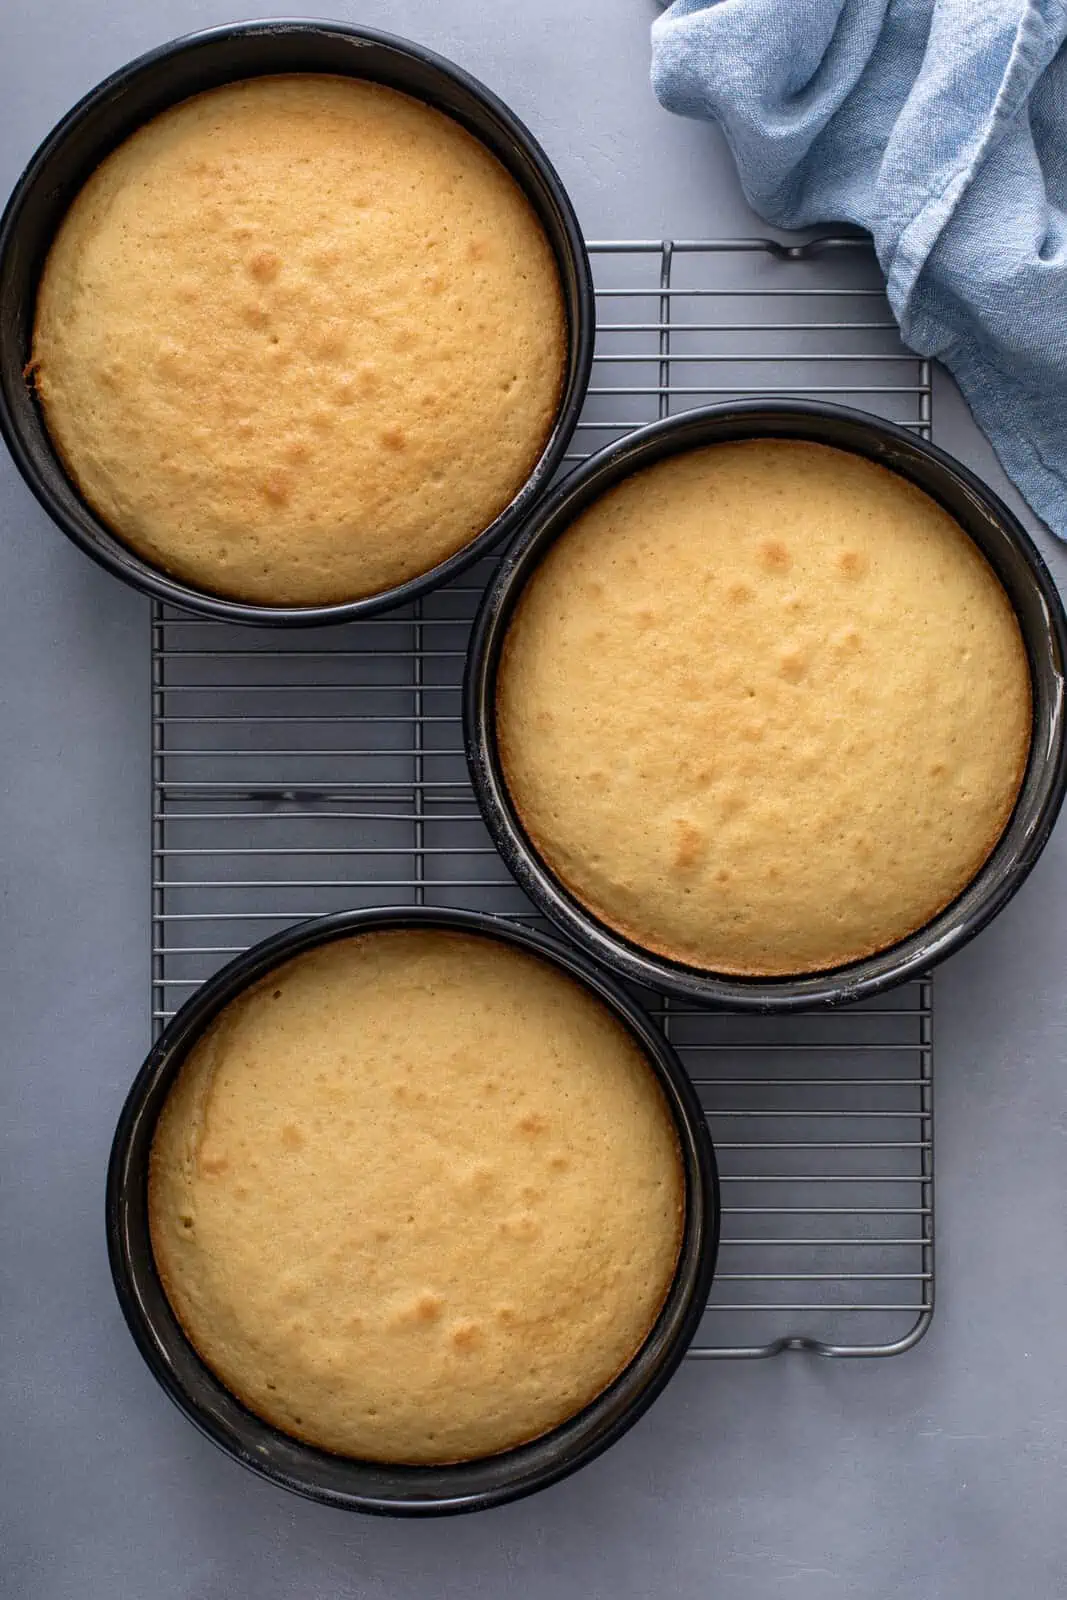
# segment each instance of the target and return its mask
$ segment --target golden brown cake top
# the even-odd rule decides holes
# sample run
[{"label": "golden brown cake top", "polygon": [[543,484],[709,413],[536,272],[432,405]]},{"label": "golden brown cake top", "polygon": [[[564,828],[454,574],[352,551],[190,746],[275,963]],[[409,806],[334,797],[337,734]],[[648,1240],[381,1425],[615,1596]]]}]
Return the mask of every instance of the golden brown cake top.
[{"label": "golden brown cake top", "polygon": [[526,587],[506,639],[498,686],[498,727],[508,788],[533,842],[565,885],[606,923],[649,950],[697,967],[734,975],[781,975],[824,970],[887,946],[924,924],[966,887],[1000,836],[1016,799],[1030,744],[1029,667],[1015,614],[991,568],[954,520],[914,485],[867,459],[814,443],[768,439],[714,445],[666,460],[627,479],[586,510],[552,547]]},{"label": "golden brown cake top", "polygon": [[198,587],[266,604],[332,602],[373,594],[432,568],[483,530],[515,495],[538,458],[554,422],[562,380],[566,328],[556,264],[543,230],[516,183],[484,146],[447,116],[394,90],[354,79],[309,74],[251,79],[200,94],[148,122],[104,161],[78,195],[56,235],[39,288],[32,365],[49,430],[79,490],[113,530],[155,564]]},{"label": "golden brown cake top", "polygon": [[396,1462],[443,1462],[493,1453],[544,1432],[592,1400],[632,1357],[651,1328],[674,1274],[684,1202],[684,1182],[673,1121],[652,1070],[631,1036],[597,999],[547,963],[499,942],[457,933],[419,930],[362,934],[298,957],[227,1008],[187,1059],[159,1120],[151,1158],[149,1200],[153,1251],[170,1301],[203,1359],[249,1407],[285,1431],[336,1452]]}]

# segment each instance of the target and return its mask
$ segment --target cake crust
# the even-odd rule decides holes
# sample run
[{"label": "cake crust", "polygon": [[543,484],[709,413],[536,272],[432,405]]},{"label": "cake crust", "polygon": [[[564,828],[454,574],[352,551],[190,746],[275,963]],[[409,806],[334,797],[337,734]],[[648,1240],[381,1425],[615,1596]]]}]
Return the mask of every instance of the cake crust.
[{"label": "cake crust", "polygon": [[787,976],[829,970],[890,946],[929,921],[969,884],[1000,838],[1018,794],[1029,754],[1031,678],[1018,622],[1004,590],[973,542],[941,507],[902,477],[866,459],[813,442],[764,439],[714,445],[666,460],[625,480],[587,509],[547,552],[520,599],[505,641],[497,683],[496,721],[503,769],[513,804],[535,848],[566,888],[601,921],[643,949],[693,967],[735,976]]},{"label": "cake crust", "polygon": [[630,1034],[598,1000],[548,963],[497,941],[445,931],[392,930],[349,937],[298,957],[227,1007],[185,1061],[157,1125],[150,1161],[149,1218],[154,1257],[169,1301],[200,1357],[246,1406],[285,1432],[336,1453],[388,1462],[441,1463],[492,1454],[542,1434],[593,1400],[632,1358],[654,1324],[675,1272],[684,1214],[684,1176],[674,1123],[654,1072]]},{"label": "cake crust", "polygon": [[555,422],[563,378],[567,328],[557,267],[545,233],[518,185],[482,144],[443,113],[387,87],[344,77],[298,74],[247,80],[205,92],[158,115],[104,160],[77,195],[52,244],[39,287],[30,367],[50,435],[79,493],[118,536],[162,570],[212,593],[266,605],[326,605],[376,594],[432,569],[481,533],[510,502],[536,464]]}]

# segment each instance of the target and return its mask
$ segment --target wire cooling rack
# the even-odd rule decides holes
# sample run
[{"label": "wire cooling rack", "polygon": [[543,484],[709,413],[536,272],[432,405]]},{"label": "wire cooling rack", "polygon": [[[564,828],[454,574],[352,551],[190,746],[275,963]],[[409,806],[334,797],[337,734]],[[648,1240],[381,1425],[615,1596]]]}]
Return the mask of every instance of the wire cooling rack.
[{"label": "wire cooling rack", "polygon": [[[460,687],[468,625],[493,563],[487,562],[403,612],[341,628],[287,635],[199,620],[156,604],[152,623],[153,761],[152,1014],[157,1030],[211,971],[249,944],[301,918],[347,907],[402,903],[466,906],[537,921],[491,845],[476,810],[461,754]],[[720,1268],[693,1357],[754,1357],[800,1347],[828,1355],[889,1355],[910,1347],[926,1329],[933,1311],[932,991],[922,980],[845,1011],[779,1018],[713,1013],[646,995],[698,1085],[719,1151],[724,1207]],[[873,257],[861,240],[833,238],[788,247],[769,240],[598,243],[590,246],[598,288],[597,362],[571,458],[574,462],[642,422],[716,399],[747,395],[819,395],[865,408],[927,434],[931,423],[931,371],[899,343]]]}]

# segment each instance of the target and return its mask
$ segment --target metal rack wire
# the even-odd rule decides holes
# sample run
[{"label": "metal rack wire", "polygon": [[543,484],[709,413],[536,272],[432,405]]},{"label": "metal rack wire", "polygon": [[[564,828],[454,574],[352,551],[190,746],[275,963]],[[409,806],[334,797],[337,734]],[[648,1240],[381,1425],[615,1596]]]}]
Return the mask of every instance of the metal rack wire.
[{"label": "metal rack wire", "polygon": [[[534,920],[482,827],[467,780],[461,746],[459,690],[468,625],[492,564],[486,563],[404,613],[292,638],[200,620],[157,605],[153,614],[152,1017],[158,1030],[197,984],[246,945],[303,917],[349,906],[394,903],[465,905]],[[933,1308],[932,987],[926,980],[847,1011],[774,1019],[705,1012],[646,996],[683,1056],[708,1110],[722,1170],[724,1211],[720,1270],[693,1357],[753,1357],[801,1347],[829,1355],[888,1355],[907,1348],[926,1330]],[[930,367],[900,346],[870,250],[858,240],[833,238],[790,247],[767,240],[601,243],[590,245],[598,286],[598,362],[571,458],[575,461],[638,424],[712,399],[749,394],[817,394],[870,409],[926,434],[932,424]]]}]

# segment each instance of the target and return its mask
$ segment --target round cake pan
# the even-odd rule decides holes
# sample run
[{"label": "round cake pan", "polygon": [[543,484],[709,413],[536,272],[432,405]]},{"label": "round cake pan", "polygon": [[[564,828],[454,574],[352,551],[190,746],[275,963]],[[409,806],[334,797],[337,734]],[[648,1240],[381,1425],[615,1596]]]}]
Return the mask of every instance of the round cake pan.
[{"label": "round cake pan", "polygon": [[[964,945],[1005,905],[1025,879],[1045,845],[1063,800],[1067,776],[1064,718],[1064,664],[1067,653],[1067,620],[1053,580],[1029,536],[1003,502],[960,462],[904,429],[864,413],[830,405],[774,400],[712,406],[653,423],[600,452],[571,475],[536,511],[510,546],[482,602],[472,633],[464,689],[465,746],[472,783],[489,831],[512,873],[537,906],[593,956],[627,978],[705,1004],[765,1013],[849,1003],[920,975]],[[543,860],[523,828],[504,779],[495,726],[496,679],[504,638],[523,587],[550,546],[591,502],[631,474],[676,453],[725,441],[767,437],[807,439],[865,456],[908,479],[942,505],[964,528],[998,575],[1015,609],[1029,658],[1032,686],[1033,722],[1029,761],[1014,812],[994,851],[962,894],[923,928],[876,954],[835,970],[789,977],[744,979],[682,965],[646,951],[603,923],[574,897]]]},{"label": "round cake pan", "polygon": [[[498,98],[465,72],[420,45],[335,21],[294,20],[251,21],[216,28],[175,40],[131,62],[90,92],[46,138],[17,184],[0,223],[0,432],[27,484],[60,528],[93,559],[132,585],[169,604],[222,619],[259,625],[317,625],[367,616],[410,601],[456,574],[518,528],[561,465],[585,396],[593,354],[595,303],[588,258],[573,208],[555,170],[534,137]],[[294,71],[349,75],[394,87],[445,112],[475,135],[514,177],[532,204],[556,257],[567,319],[568,339],[563,386],[555,422],[538,462],[513,500],[479,536],[430,571],[382,593],[343,603],[306,607],[258,605],[227,599],[174,579],[142,558],[95,515],[68,477],[51,442],[26,369],[29,362],[38,282],[51,241],[74,197],[97,165],[139,126],[173,104],[229,81]]]},{"label": "round cake pan", "polygon": [[[630,996],[582,954],[533,932],[485,914],[454,910],[396,908],[339,913],[299,925],[254,947],[215,975],[182,1007],[150,1053],[127,1098],[115,1135],[107,1179],[106,1224],[111,1271],[124,1317],[149,1368],[172,1400],[207,1437],[238,1462],[277,1484],[321,1502],[347,1509],[394,1515],[450,1514],[486,1508],[544,1488],[592,1460],[626,1431],[654,1400],[680,1362],[700,1321],[711,1285],[718,1247],[720,1206],[714,1152],[699,1101],[672,1047]],[[677,1131],[685,1182],[685,1218],[680,1253],[671,1287],[653,1329],[631,1362],[591,1404],[551,1432],[504,1453],[452,1465],[425,1467],[387,1465],[325,1453],[282,1433],[245,1408],[202,1363],[171,1309],[155,1267],[149,1232],[147,1189],[149,1155],[157,1120],[186,1054],[223,1007],[279,965],[324,943],[373,930],[400,928],[456,930],[507,943],[542,958],[568,974],[603,1002],[639,1044],[659,1080]]]}]

